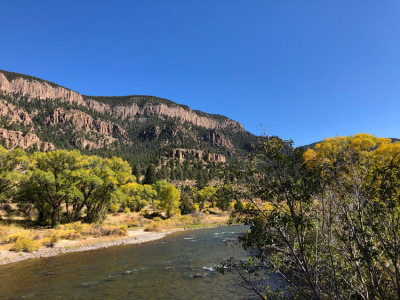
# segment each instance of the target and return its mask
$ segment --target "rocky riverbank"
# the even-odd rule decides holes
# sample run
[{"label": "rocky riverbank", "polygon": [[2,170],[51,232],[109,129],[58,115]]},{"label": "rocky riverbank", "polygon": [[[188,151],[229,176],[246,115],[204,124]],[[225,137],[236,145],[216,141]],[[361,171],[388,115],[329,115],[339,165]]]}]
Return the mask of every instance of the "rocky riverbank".
[{"label": "rocky riverbank", "polygon": [[59,254],[83,251],[89,251],[114,246],[136,244],[158,240],[173,232],[180,230],[178,229],[163,232],[146,232],[142,230],[133,230],[129,231],[129,236],[115,240],[103,241],[105,240],[100,241],[96,239],[80,241],[73,241],[63,240],[59,242],[52,248],[42,248],[33,252],[17,252],[0,250],[0,265],[3,265],[20,261],[33,258],[51,257]]}]

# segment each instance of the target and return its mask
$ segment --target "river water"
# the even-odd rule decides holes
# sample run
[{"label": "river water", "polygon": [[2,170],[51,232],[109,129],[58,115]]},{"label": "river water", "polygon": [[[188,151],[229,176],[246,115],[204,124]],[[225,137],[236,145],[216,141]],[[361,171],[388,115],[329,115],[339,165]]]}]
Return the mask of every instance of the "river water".
[{"label": "river water", "polygon": [[[233,255],[233,250],[229,242],[233,240],[246,231],[246,227],[241,226],[186,231],[174,233],[161,240],[135,245],[118,246],[105,249],[83,252],[64,254],[54,257],[28,260],[0,267],[0,299],[247,299],[251,298],[247,292],[236,284],[234,274],[223,275],[216,272],[216,267],[219,263]],[[236,258],[244,257],[246,253],[242,249],[235,248],[234,252]]]}]

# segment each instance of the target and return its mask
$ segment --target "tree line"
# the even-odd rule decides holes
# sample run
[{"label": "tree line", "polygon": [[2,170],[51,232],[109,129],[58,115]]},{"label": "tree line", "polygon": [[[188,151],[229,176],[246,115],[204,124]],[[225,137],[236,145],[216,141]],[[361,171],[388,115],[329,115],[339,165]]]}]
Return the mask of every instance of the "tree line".
[{"label": "tree line", "polygon": [[58,150],[47,152],[34,152],[29,157],[23,149],[7,150],[0,146],[0,202],[7,203],[11,200],[17,203],[19,210],[29,217],[35,217],[37,224],[54,226],[59,223],[67,223],[79,221],[90,223],[103,221],[108,213],[125,211],[134,212],[146,210],[149,217],[157,216],[168,218],[178,213],[186,214],[210,208],[230,209],[230,202],[235,200],[233,187],[225,185],[218,188],[212,187],[205,187],[201,189],[194,187],[184,187],[180,191],[173,185],[165,181],[157,180],[154,166],[149,166],[142,184],[138,182],[128,162],[118,157],[104,158],[97,156],[82,155],[78,150]]}]

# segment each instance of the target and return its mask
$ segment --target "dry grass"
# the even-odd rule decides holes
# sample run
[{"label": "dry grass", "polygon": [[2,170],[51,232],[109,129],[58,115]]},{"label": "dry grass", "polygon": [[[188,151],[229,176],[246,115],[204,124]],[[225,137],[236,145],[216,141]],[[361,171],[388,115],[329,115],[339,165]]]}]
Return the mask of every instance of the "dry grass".
[{"label": "dry grass", "polygon": [[97,243],[101,240],[119,239],[124,236],[128,236],[128,230],[135,228],[142,228],[146,231],[153,232],[176,229],[174,228],[191,228],[213,226],[220,224],[227,224],[229,217],[226,213],[217,215],[209,214],[197,213],[193,215],[178,215],[166,220],[159,218],[155,218],[151,220],[145,218],[139,213],[128,213],[122,213],[110,214],[104,224],[86,224],[79,222],[56,226],[54,229],[35,229],[27,227],[23,224],[19,225],[7,222],[0,223],[0,250],[27,251],[34,251],[41,247],[53,247],[59,243],[62,245],[62,241],[68,240],[77,244],[93,243],[94,238]]},{"label": "dry grass", "polygon": [[128,232],[128,227],[125,225],[111,225],[89,224],[83,224],[79,222],[71,223],[72,224],[60,225],[53,229],[43,229],[39,230],[31,229],[26,229],[13,225],[0,225],[0,243],[4,246],[1,248],[19,252],[22,251],[34,251],[43,246],[48,247],[53,247],[60,240],[78,240],[91,237],[95,238],[100,237],[117,237],[126,236]]}]

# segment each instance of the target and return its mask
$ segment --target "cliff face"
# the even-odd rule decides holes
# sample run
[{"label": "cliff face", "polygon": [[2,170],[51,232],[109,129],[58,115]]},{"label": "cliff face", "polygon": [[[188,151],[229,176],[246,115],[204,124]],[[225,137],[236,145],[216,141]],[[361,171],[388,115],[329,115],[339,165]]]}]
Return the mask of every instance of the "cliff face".
[{"label": "cliff face", "polygon": [[233,145],[231,141],[224,135],[220,133],[213,131],[204,136],[204,140],[210,142],[213,146],[218,147],[222,147],[233,148]]},{"label": "cliff face", "polygon": [[200,126],[209,129],[225,129],[229,128],[233,130],[244,131],[243,126],[239,123],[229,119],[217,120],[207,117],[201,116],[195,112],[187,108],[176,106],[169,106],[165,104],[146,104],[141,107],[135,103],[125,106],[111,106],[107,104],[101,103],[88,98],[87,103],[90,108],[98,112],[111,114],[116,116],[120,116],[124,118],[132,118],[137,116],[152,115],[166,116],[172,118],[176,118],[184,122],[188,122],[196,126]]},{"label": "cliff face", "polygon": [[28,113],[25,111],[21,109],[19,109],[12,104],[7,102],[7,101],[0,99],[0,117],[8,117],[11,122],[22,123],[25,125],[32,125],[32,120]]},{"label": "cliff face", "polygon": [[202,116],[186,107],[177,105],[171,106],[164,104],[146,104],[143,106],[134,103],[127,105],[119,105],[115,106],[99,102],[86,96],[86,101],[81,94],[59,86],[54,86],[44,81],[30,80],[19,77],[9,80],[4,74],[0,72],[0,91],[11,94],[13,93],[40,99],[58,99],[86,107],[90,107],[94,111],[105,113],[124,118],[131,118],[140,115],[155,115],[166,116],[172,118],[176,118],[184,122],[188,122],[194,125],[203,127],[209,129],[224,129],[229,128],[233,130],[244,131],[243,126],[239,123],[229,119],[217,120],[210,117]]},{"label": "cliff face", "polygon": [[182,162],[186,159],[187,159],[206,160],[212,162],[216,162],[225,163],[226,159],[224,155],[213,153],[205,153],[204,151],[192,149],[174,149],[173,152],[172,156]]},{"label": "cliff face", "polygon": [[79,110],[72,109],[67,111],[61,108],[56,108],[49,116],[45,118],[44,123],[47,125],[51,125],[71,123],[75,131],[79,131],[82,130],[87,132],[92,131],[98,133],[103,136],[111,140],[116,137],[120,137],[126,141],[130,140],[126,132],[122,127],[117,124],[114,124],[110,122],[103,121],[99,119],[95,119],[88,114]]},{"label": "cliff face", "polygon": [[59,99],[80,105],[86,106],[86,102],[84,101],[82,96],[78,93],[61,87],[54,87],[49,84],[45,82],[41,82],[34,80],[28,80],[20,77],[9,81],[4,74],[0,72],[0,91],[7,93],[13,93],[31,97],[31,98],[48,99]]},{"label": "cliff face", "polygon": [[37,135],[30,133],[24,135],[22,132],[18,131],[7,130],[0,127],[0,139],[5,143],[6,147],[12,149],[18,146],[25,149],[32,147],[36,144],[37,148],[45,151],[54,150],[55,148],[53,144],[47,142],[43,142],[39,139]]}]

